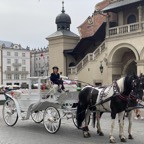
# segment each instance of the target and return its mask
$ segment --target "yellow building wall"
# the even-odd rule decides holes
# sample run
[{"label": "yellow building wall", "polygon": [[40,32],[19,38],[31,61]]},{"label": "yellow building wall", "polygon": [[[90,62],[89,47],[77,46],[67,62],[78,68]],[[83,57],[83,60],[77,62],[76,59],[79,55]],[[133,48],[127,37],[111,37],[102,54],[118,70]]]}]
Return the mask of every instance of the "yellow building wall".
[{"label": "yellow building wall", "polygon": [[[75,47],[79,40],[79,37],[72,37],[62,36],[58,36],[60,37],[51,38],[47,39],[49,40],[49,68],[50,72],[49,73],[52,71],[52,67],[54,66],[58,66],[59,68],[59,72],[63,73],[62,74],[62,75],[66,75],[67,72],[66,69],[67,62],[71,61],[72,58],[66,59],[66,58],[63,52],[65,51],[63,50],[73,49]],[[66,60],[68,59],[68,61]]]}]

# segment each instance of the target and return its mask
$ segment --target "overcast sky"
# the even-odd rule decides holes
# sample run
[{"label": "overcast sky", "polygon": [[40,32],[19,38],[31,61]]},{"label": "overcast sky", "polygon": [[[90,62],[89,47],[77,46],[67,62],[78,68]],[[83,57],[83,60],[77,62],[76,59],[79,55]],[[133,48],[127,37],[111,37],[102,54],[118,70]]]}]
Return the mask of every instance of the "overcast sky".
[{"label": "overcast sky", "polygon": [[[0,0],[0,40],[11,41],[11,42],[20,44],[24,47],[28,46],[32,48],[35,48],[47,46],[47,42],[45,38],[56,31],[55,19],[57,15],[61,12],[62,2],[62,0]],[[82,23],[83,23],[86,18],[92,14],[94,10],[95,4],[103,0],[64,0],[66,13],[70,15],[71,17],[72,22],[71,27],[71,31],[75,32],[77,35],[78,33],[77,27]]]}]

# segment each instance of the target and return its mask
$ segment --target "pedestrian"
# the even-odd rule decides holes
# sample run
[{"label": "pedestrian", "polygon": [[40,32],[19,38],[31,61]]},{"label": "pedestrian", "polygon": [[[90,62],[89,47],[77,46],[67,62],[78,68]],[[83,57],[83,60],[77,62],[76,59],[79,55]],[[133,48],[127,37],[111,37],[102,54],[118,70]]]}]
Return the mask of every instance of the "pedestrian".
[{"label": "pedestrian", "polygon": [[141,111],[138,109],[136,109],[135,111],[134,109],[136,116],[133,118],[137,120],[139,119],[143,120],[144,118],[144,117],[141,116]]}]

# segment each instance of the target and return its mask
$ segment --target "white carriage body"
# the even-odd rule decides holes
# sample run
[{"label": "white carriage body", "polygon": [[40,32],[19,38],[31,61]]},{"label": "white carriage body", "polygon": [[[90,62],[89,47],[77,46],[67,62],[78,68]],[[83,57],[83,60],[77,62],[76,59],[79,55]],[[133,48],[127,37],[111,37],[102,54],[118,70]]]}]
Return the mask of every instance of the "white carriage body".
[{"label": "white carriage body", "polygon": [[[63,108],[66,110],[71,109],[73,104],[77,103],[78,101],[78,97],[77,86],[76,82],[71,82],[73,81],[68,80],[68,78],[64,76],[61,76],[62,79],[63,77],[65,89],[70,91],[67,93],[64,92],[60,93],[58,91],[58,85],[52,84],[52,83],[49,78],[50,77],[32,77],[28,78],[28,89],[25,89],[13,90],[6,93],[7,96],[14,100],[18,113],[18,117],[21,119],[29,119],[30,115],[32,111],[36,111],[44,110],[49,106],[53,106],[61,108]],[[44,85],[40,82],[45,81],[45,85],[47,86],[47,89],[41,89],[41,86]],[[36,83],[37,87],[38,85],[37,89],[33,89],[30,87]]]}]

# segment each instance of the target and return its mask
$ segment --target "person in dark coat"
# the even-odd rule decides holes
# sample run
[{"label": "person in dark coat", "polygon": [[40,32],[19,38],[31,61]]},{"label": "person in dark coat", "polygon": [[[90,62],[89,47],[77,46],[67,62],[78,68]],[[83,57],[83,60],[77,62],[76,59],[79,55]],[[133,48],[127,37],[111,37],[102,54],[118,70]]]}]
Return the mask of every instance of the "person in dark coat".
[{"label": "person in dark coat", "polygon": [[[59,68],[56,66],[55,66],[51,69],[53,69],[53,73],[51,73],[50,79],[53,83],[58,85],[59,87],[58,91],[61,92],[61,89],[62,89],[64,92],[65,88],[63,84],[63,80],[60,78],[60,74],[58,72]],[[60,87],[61,85],[61,88]]]}]

